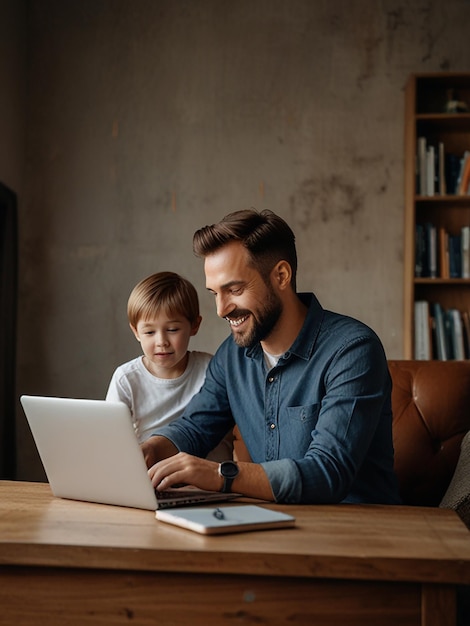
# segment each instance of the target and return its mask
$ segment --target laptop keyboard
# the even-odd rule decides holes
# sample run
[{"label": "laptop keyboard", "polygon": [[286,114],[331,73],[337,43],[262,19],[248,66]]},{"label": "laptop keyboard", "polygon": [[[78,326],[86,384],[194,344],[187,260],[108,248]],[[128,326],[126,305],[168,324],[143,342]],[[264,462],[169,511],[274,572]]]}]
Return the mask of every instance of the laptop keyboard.
[{"label": "laptop keyboard", "polygon": [[192,500],[200,497],[204,498],[206,494],[212,492],[207,492],[191,489],[183,490],[185,489],[178,489],[176,490],[156,490],[156,496],[158,500],[165,500],[179,498],[187,498]]}]

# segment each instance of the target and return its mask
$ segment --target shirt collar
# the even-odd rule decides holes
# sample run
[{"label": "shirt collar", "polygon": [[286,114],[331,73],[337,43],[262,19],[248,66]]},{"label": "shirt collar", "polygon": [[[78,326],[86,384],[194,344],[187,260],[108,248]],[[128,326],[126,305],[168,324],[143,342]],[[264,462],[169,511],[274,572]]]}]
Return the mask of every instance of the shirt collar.
[{"label": "shirt collar", "polygon": [[[280,362],[287,359],[292,354],[307,361],[313,352],[315,343],[323,320],[324,311],[317,298],[312,292],[298,294],[299,299],[308,307],[307,314],[302,327],[291,348],[286,351],[279,361]],[[254,346],[245,349],[245,355],[249,358],[256,358],[262,355],[262,350],[259,343]]]}]

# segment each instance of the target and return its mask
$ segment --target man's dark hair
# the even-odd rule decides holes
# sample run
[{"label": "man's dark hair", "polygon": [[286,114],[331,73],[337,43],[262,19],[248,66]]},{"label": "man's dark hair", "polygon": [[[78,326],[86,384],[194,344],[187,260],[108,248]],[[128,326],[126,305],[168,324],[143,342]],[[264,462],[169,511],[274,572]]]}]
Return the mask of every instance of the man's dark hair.
[{"label": "man's dark hair", "polygon": [[249,253],[252,264],[260,273],[264,281],[268,282],[269,276],[273,268],[279,261],[284,260],[288,262],[292,270],[292,289],[296,290],[297,257],[295,243],[295,236],[292,230],[284,220],[269,210],[257,211],[252,208],[231,213],[216,224],[206,226],[195,232],[193,239],[193,249],[195,254],[200,257],[206,257],[228,243],[235,241],[240,241]]}]

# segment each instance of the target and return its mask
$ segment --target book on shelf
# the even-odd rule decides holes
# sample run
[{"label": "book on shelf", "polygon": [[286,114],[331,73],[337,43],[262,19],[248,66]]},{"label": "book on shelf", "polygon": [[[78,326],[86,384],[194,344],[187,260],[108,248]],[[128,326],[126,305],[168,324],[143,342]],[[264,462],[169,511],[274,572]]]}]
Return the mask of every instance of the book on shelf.
[{"label": "book on shelf", "polygon": [[439,360],[448,360],[448,344],[445,325],[444,312],[440,303],[432,303],[431,307],[432,315],[433,343],[435,356]]},{"label": "book on shelf", "polygon": [[446,182],[445,163],[446,160],[445,155],[444,143],[442,141],[438,143],[438,173],[439,195],[445,196],[447,192]]},{"label": "book on shelf", "polygon": [[431,144],[426,137],[420,136],[417,140],[416,167],[416,194],[425,197],[432,197],[436,195],[470,195],[470,150],[465,150],[463,154],[446,153],[444,142],[440,141]]},{"label": "book on shelf", "polygon": [[439,231],[439,241],[440,277],[445,279],[450,278],[450,267],[449,244],[449,235],[446,229],[440,226]]},{"label": "book on shelf", "polygon": [[465,360],[465,354],[462,319],[460,312],[457,309],[451,308],[446,313],[448,320],[448,325],[451,350],[451,358],[455,360]]},{"label": "book on shelf", "polygon": [[461,235],[459,234],[453,235],[449,234],[448,237],[449,259],[449,272],[450,278],[462,278],[462,266],[461,243]]},{"label": "book on shelf", "polygon": [[461,230],[461,277],[466,279],[470,278],[470,226],[464,226]]},{"label": "book on shelf", "polygon": [[456,193],[457,183],[460,171],[460,166],[461,158],[458,154],[448,153],[445,156],[445,175],[447,194],[451,195]]},{"label": "book on shelf", "polygon": [[459,195],[469,195],[470,175],[470,151],[466,150],[461,160],[460,169],[456,189],[456,193]]},{"label": "book on shelf", "polygon": [[466,357],[470,359],[470,315],[468,311],[463,311],[462,314],[463,333],[464,337],[464,344]]},{"label": "book on shelf", "polygon": [[427,275],[432,278],[437,278],[437,231],[436,227],[429,222],[425,224],[425,241],[427,249],[427,258],[426,258],[428,273],[427,271]]},{"label": "book on shelf", "polygon": [[421,224],[416,224],[415,237],[415,277],[419,278],[424,277],[425,271],[425,261],[426,249],[424,231],[424,226]]},{"label": "book on shelf", "polygon": [[438,259],[437,256],[438,247],[437,240],[438,236],[436,227],[432,224],[428,222],[423,225],[419,224],[416,225],[415,254],[415,277],[426,277],[437,278]]},{"label": "book on shelf", "polygon": [[445,152],[443,142],[439,142],[435,145],[427,141],[426,137],[422,136],[418,138],[417,153],[417,191],[418,195],[432,197],[437,194],[445,195],[446,191],[445,164]]},{"label": "book on shelf", "polygon": [[444,227],[437,228],[429,222],[425,224],[416,224],[415,239],[415,278],[440,278],[445,279],[470,278],[470,226],[464,226],[457,232],[451,233]]},{"label": "book on shelf", "polygon": [[430,360],[432,357],[432,344],[431,323],[429,302],[425,300],[417,300],[414,304],[415,313],[414,314],[415,325],[414,342],[414,352],[416,360]]},{"label": "book on shelf", "polygon": [[439,302],[428,302],[424,300],[416,300],[415,305],[415,346],[414,358],[418,360],[428,360],[432,359],[445,360],[462,360],[470,358],[470,313],[466,311],[461,311],[454,307],[444,309]]},{"label": "book on shelf", "polygon": [[447,193],[450,195],[457,193],[457,182],[459,178],[460,171],[462,158],[461,159],[461,155],[449,153],[450,154],[446,154],[446,181]]},{"label": "book on shelf", "polygon": [[418,137],[417,155],[417,159],[418,181],[417,190],[419,195],[425,196],[427,191],[427,182],[426,184],[427,176],[427,141],[425,137]]},{"label": "book on shelf", "polygon": [[435,150],[433,145],[429,145],[427,148],[426,157],[426,170],[425,195],[431,197],[435,195],[436,168],[435,155]]}]

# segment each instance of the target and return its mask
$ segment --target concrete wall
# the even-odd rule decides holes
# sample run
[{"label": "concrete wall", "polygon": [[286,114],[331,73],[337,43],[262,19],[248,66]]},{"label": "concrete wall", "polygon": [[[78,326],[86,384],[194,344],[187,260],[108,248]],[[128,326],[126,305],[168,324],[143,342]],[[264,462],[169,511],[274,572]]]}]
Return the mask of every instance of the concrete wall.
[{"label": "concrete wall", "polygon": [[[204,322],[191,346],[213,351],[229,331],[216,317],[211,296],[205,293],[202,263],[191,255],[193,230],[241,207],[270,208],[287,219],[297,234],[300,268],[298,280],[300,290],[314,290],[325,307],[351,314],[371,325],[380,334],[390,359],[402,356],[403,122],[403,88],[410,72],[470,71],[470,1],[259,0],[29,0],[26,28],[28,51],[27,136],[23,194],[20,205],[20,304],[18,350],[18,392],[102,398],[115,365],[140,353],[127,325],[125,305],[133,284],[154,271],[169,269],[185,274],[199,289]],[[19,409],[19,478],[39,478],[41,470]]]}]

